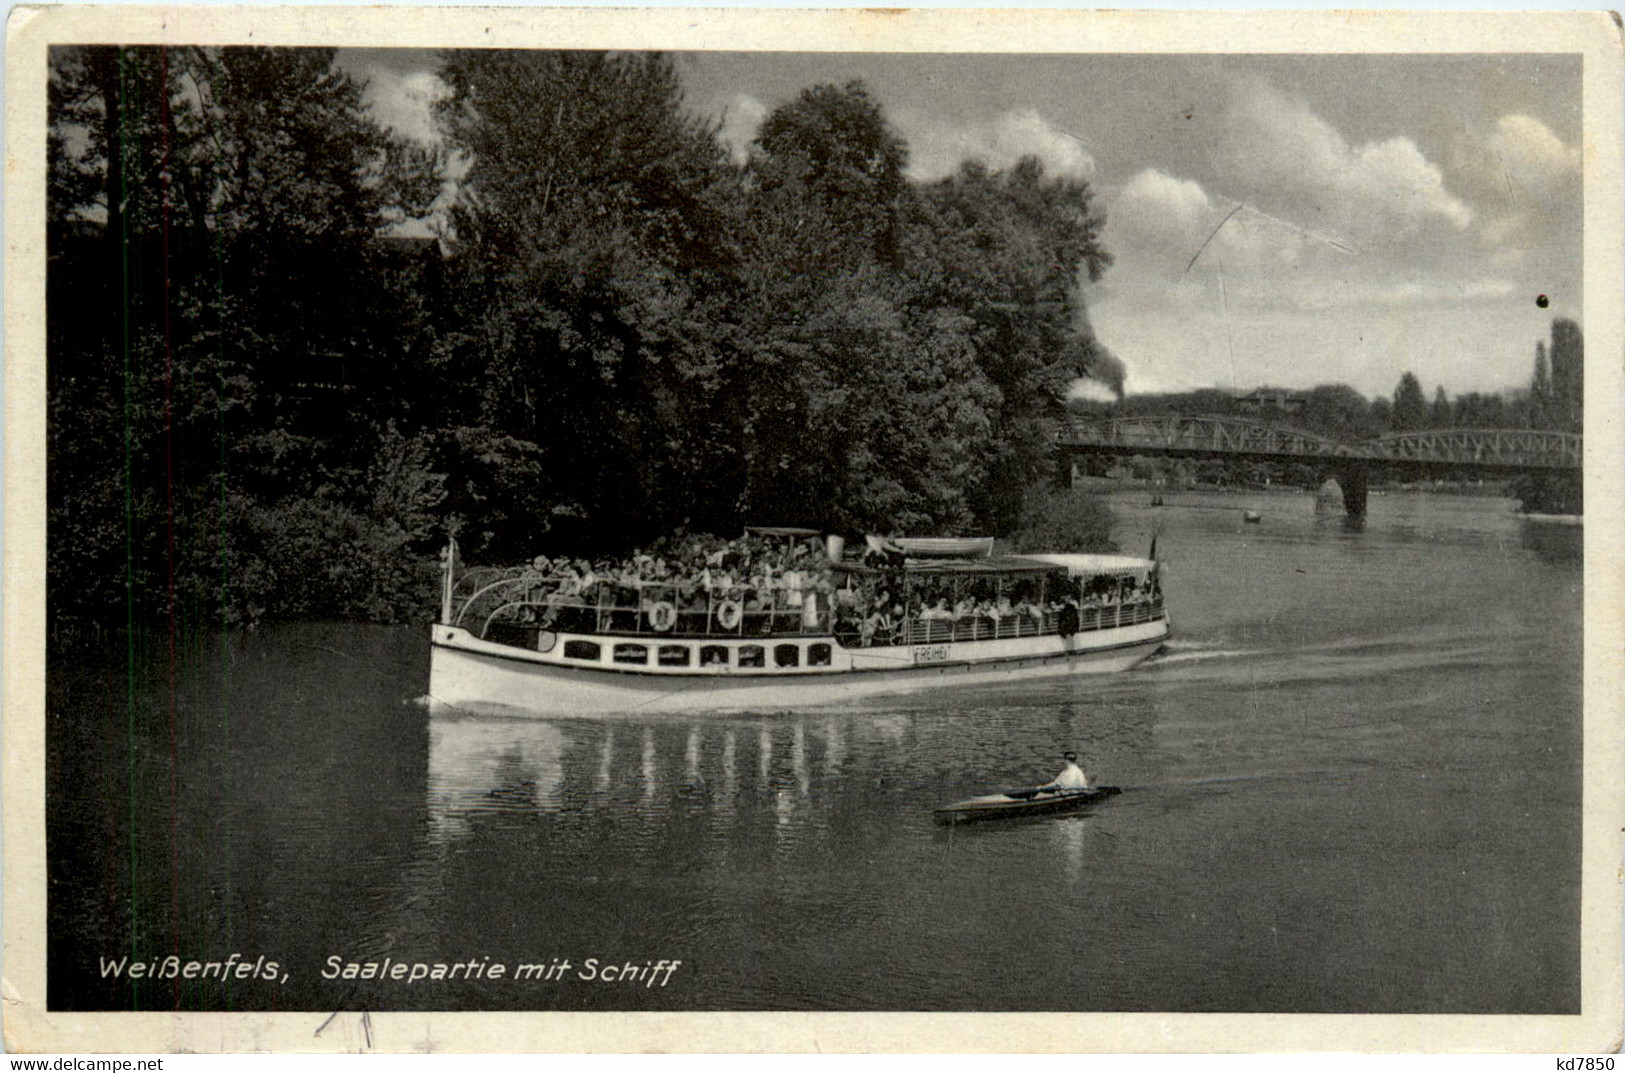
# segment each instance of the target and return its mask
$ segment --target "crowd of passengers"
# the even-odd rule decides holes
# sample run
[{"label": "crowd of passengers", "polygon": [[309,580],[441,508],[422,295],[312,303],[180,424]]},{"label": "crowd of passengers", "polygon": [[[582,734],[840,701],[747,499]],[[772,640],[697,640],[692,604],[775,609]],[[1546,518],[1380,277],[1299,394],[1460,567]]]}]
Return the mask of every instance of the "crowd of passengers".
[{"label": "crowd of passengers", "polygon": [[834,588],[831,565],[820,544],[809,541],[772,540],[752,534],[731,540],[699,535],[677,538],[651,550],[638,550],[623,560],[536,557],[530,572],[555,585],[554,592],[590,605],[625,606],[673,599],[704,602],[707,596],[717,601],[737,600],[758,611],[789,603],[788,597],[816,591],[831,592]]},{"label": "crowd of passengers", "polygon": [[600,629],[708,634],[833,633],[848,646],[902,643],[912,623],[950,622],[956,635],[988,622],[989,634],[1087,628],[1091,613],[1120,604],[1137,604],[1161,599],[1156,570],[1145,576],[1095,576],[1079,584],[1027,575],[901,573],[896,562],[866,555],[875,571],[835,571],[819,540],[747,535],[729,540],[701,535],[679,537],[621,560],[536,557],[526,574],[537,582],[521,619],[544,628],[589,631]]},{"label": "crowd of passengers", "polygon": [[910,639],[910,626],[926,625],[925,635],[935,640],[939,632],[930,628],[931,623],[950,624],[942,633],[953,638],[1003,636],[1013,632],[1032,633],[1054,631],[1067,635],[1098,624],[1100,613],[1115,606],[1144,604],[1161,599],[1160,583],[1155,568],[1144,577],[1102,575],[1088,578],[1080,585],[1053,576],[1019,575],[910,574],[905,585],[882,574],[865,576],[851,589],[836,592],[836,634],[845,642],[863,645],[900,643]]}]

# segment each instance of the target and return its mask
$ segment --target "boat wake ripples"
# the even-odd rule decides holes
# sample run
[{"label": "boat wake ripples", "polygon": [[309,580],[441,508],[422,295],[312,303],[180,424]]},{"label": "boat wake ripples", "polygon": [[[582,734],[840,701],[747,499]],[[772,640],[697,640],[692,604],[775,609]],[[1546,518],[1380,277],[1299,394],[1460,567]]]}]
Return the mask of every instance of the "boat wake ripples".
[{"label": "boat wake ripples", "polygon": [[1266,654],[1266,650],[1226,647],[1222,645],[1188,641],[1170,642],[1158,653],[1148,659],[1142,666],[1147,670],[1162,666],[1208,661],[1241,659]]}]

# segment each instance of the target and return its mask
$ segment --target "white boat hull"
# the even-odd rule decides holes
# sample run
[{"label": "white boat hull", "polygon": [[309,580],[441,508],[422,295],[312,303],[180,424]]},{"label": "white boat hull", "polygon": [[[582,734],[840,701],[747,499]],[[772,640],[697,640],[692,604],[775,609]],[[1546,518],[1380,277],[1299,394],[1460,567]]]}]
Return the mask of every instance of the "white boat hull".
[{"label": "white boat hull", "polygon": [[[429,702],[433,707],[562,716],[626,713],[717,711],[780,711],[847,703],[861,699],[912,694],[934,689],[1077,674],[1115,673],[1129,669],[1159,650],[1169,635],[1168,621],[1163,619],[1060,637],[1052,635],[942,644],[845,649],[828,638],[796,639],[830,648],[830,665],[787,668],[624,668],[602,663],[572,665],[558,655],[568,637],[558,638],[546,653],[483,641],[459,627],[433,626]],[[605,644],[649,639],[601,637],[583,638]],[[763,639],[769,647],[782,639]]]}]

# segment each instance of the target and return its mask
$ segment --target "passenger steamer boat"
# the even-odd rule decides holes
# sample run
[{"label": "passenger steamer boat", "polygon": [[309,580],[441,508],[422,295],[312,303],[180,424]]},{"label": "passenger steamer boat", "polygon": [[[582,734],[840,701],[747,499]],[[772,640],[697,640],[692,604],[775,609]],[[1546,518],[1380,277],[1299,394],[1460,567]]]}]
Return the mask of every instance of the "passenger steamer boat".
[{"label": "passenger steamer boat", "polygon": [[446,551],[441,619],[433,626],[429,700],[434,706],[558,715],[633,712],[804,708],[929,689],[1030,677],[1125,671],[1159,650],[1170,634],[1155,560],[1101,554],[992,555],[990,541],[870,541],[866,555],[845,555],[840,539],[801,529],[754,529],[712,556],[702,571],[673,571],[646,555],[602,573],[586,562],[546,561],[509,569],[462,569],[454,542]]}]

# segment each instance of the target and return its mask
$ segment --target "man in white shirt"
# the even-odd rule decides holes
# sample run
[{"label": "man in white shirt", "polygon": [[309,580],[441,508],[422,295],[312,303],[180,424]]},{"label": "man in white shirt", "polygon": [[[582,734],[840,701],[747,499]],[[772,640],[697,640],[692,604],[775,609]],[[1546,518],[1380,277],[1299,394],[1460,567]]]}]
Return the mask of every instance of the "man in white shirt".
[{"label": "man in white shirt", "polygon": [[1065,766],[1055,779],[1040,789],[1089,789],[1090,783],[1087,774],[1077,765],[1077,753],[1068,751],[1064,754]]}]

